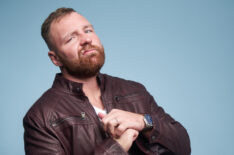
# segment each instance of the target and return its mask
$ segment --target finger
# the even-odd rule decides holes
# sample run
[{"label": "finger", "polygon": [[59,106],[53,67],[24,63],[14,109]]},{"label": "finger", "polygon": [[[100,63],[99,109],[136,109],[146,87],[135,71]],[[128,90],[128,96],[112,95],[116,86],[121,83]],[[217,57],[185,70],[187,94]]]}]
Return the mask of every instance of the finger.
[{"label": "finger", "polygon": [[119,116],[120,114],[116,112],[114,111],[116,110],[113,110],[107,114],[103,117],[103,121],[106,122],[107,122]]},{"label": "finger", "polygon": [[99,118],[102,119],[107,115],[99,112],[98,115]]},{"label": "finger", "polygon": [[[118,116],[119,114],[115,112],[113,112],[113,109],[112,111],[103,117],[102,120],[103,126],[105,131],[107,131],[108,125],[111,121],[117,118],[118,118]],[[119,120],[118,123],[120,123]]]},{"label": "finger", "polygon": [[115,136],[115,129],[118,125],[118,123],[117,119],[113,119],[110,121],[109,122],[107,125],[107,130],[105,130],[113,136]]},{"label": "finger", "polygon": [[134,142],[137,138],[139,134],[139,132],[135,130],[134,131],[133,136],[133,140]]},{"label": "finger", "polygon": [[103,122],[106,123],[111,120],[115,118],[118,118],[119,124],[125,123],[128,126],[125,128],[131,128],[135,129],[139,131],[142,130],[144,122],[143,121],[143,115],[141,115],[133,113],[130,112],[117,109],[112,109],[114,110],[111,110],[109,114],[108,114],[103,118]]},{"label": "finger", "polygon": [[134,141],[138,136],[139,132],[137,130],[131,129],[127,129],[126,131],[128,132],[129,138],[133,139],[131,140]]},{"label": "finger", "polygon": [[119,124],[117,128],[116,126],[115,133],[116,136],[120,136],[126,131],[127,127],[126,124],[122,123],[123,124]]},{"label": "finger", "polygon": [[116,119],[112,118],[112,119],[104,117],[102,120],[104,130],[108,132],[110,132],[110,129],[108,129],[113,127],[111,126],[117,126],[118,122],[117,123]]}]

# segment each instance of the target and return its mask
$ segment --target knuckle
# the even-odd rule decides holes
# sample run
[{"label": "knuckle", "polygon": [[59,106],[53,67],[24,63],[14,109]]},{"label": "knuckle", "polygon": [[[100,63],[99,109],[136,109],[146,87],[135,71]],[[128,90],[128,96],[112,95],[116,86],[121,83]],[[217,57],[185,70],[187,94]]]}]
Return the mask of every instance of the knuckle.
[{"label": "knuckle", "polygon": [[136,132],[136,136],[140,135],[139,134],[139,132]]},{"label": "knuckle", "polygon": [[107,121],[106,120],[102,120],[102,122],[105,126],[107,123]]},{"label": "knuckle", "polygon": [[118,129],[118,131],[122,133],[123,132],[127,129],[126,128],[124,125],[119,125],[117,129]]},{"label": "knuckle", "polygon": [[109,122],[107,122],[107,126],[110,127],[112,126],[112,124],[109,120]]},{"label": "knuckle", "polygon": [[113,121],[109,121],[108,120],[107,125],[109,128],[113,128],[115,124],[115,122]]}]

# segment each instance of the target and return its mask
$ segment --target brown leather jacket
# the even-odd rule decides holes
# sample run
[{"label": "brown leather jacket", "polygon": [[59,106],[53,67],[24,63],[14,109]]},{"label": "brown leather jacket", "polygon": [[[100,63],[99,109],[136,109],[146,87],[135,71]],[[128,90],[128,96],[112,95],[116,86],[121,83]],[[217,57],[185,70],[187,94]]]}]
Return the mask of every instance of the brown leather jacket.
[{"label": "brown leather jacket", "polygon": [[46,92],[40,98],[30,109],[24,118],[23,123],[25,130],[24,137],[26,155],[40,155],[44,154],[57,155],[81,155],[98,154],[102,155],[123,154],[155,154],[160,155],[165,154],[188,155],[190,154],[190,143],[188,135],[186,131],[180,123],[176,121],[163,111],[164,110],[156,104],[153,98],[141,84],[102,74],[97,75],[97,79],[101,89],[101,99],[108,113],[114,108],[130,111],[135,113],[150,114],[153,120],[154,127],[153,130],[141,132],[129,151],[128,153],[123,150],[120,145],[105,133],[97,116],[92,106],[82,91],[82,84],[73,82],[63,78],[61,74],[57,74],[52,87]]}]

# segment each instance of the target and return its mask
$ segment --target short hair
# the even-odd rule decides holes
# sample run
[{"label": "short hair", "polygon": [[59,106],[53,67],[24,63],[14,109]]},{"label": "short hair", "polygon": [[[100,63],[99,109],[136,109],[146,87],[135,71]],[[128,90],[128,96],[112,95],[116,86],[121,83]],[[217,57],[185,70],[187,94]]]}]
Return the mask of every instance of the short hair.
[{"label": "short hair", "polygon": [[54,44],[52,42],[49,33],[50,35],[50,31],[51,23],[56,20],[60,19],[60,18],[73,12],[77,12],[73,9],[71,8],[67,8],[61,7],[63,8],[59,8],[50,14],[43,23],[41,27],[41,34],[49,49],[50,50],[56,50],[56,48]]}]

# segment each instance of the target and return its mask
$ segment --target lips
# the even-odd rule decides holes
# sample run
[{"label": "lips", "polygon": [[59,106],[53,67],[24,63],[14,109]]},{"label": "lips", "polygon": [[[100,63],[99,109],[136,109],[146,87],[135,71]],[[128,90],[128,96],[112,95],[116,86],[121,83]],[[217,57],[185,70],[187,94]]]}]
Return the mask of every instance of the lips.
[{"label": "lips", "polygon": [[97,50],[93,49],[87,49],[89,50],[84,50],[82,53],[82,55],[84,55],[95,52]]},{"label": "lips", "polygon": [[83,54],[83,56],[86,55],[95,54],[99,53],[99,47],[95,45],[87,44],[84,46],[83,47],[80,52],[82,56]]}]

